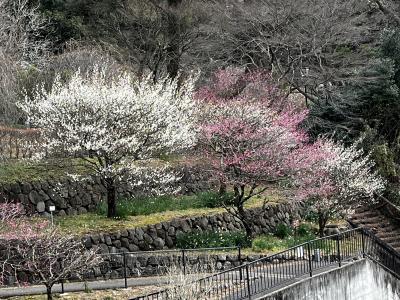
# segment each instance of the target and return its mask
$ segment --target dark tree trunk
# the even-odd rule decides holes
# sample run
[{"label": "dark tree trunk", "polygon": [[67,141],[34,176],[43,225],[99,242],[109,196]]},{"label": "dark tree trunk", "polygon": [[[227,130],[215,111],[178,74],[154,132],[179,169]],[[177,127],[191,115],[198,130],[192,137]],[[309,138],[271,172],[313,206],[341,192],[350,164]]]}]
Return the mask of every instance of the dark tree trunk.
[{"label": "dark tree trunk", "polygon": [[107,185],[107,201],[108,205],[107,216],[109,218],[114,218],[117,216],[116,209],[116,190],[114,182],[108,182]]},{"label": "dark tree trunk", "polygon": [[226,194],[227,188],[226,184],[221,180],[220,182],[219,189],[219,196],[222,196]]},{"label": "dark tree trunk", "polygon": [[319,237],[323,237],[324,235],[324,230],[327,222],[327,218],[324,214],[320,213],[318,216],[318,224],[319,228],[318,229]]},{"label": "dark tree trunk", "polygon": [[52,285],[46,285],[46,290],[47,298],[48,300],[52,300],[53,299],[52,294]]},{"label": "dark tree trunk", "polygon": [[238,206],[240,207],[237,207],[240,219],[244,227],[246,232],[246,236],[249,240],[253,237],[254,233],[252,229],[252,227],[249,220],[248,220],[246,212],[243,206]]}]

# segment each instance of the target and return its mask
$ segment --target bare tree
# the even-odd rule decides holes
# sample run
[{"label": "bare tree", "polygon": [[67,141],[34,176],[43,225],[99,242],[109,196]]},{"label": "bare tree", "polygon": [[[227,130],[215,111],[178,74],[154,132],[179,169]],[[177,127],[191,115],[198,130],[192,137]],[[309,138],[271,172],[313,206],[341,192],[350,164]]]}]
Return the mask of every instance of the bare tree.
[{"label": "bare tree", "polygon": [[72,41],[66,45],[64,52],[58,55],[50,56],[46,61],[43,68],[40,70],[29,72],[24,72],[24,76],[20,75],[20,83],[25,93],[23,96],[27,95],[31,98],[33,98],[37,91],[37,87],[43,84],[46,90],[50,90],[57,75],[60,76],[63,82],[67,82],[71,77],[74,74],[79,71],[81,75],[85,77],[92,73],[94,70],[100,67],[110,80],[117,77],[123,73],[129,70],[127,66],[120,63],[118,61],[115,57],[111,56],[110,52],[97,45],[90,45],[79,42]]},{"label": "bare tree", "polygon": [[304,1],[292,0],[261,0],[259,1],[239,1],[215,2],[211,21],[203,30],[204,44],[199,48],[203,56],[221,66],[232,64],[241,65],[250,68],[265,68],[270,70],[275,77],[289,84],[292,90],[298,91],[312,101],[329,98],[330,93],[338,86],[349,80],[359,80],[354,71],[359,66],[368,62],[368,47],[375,43],[377,38],[375,32],[381,14],[371,13],[371,7],[366,1],[350,0],[308,0]]},{"label": "bare tree", "polygon": [[47,52],[48,42],[42,36],[47,24],[40,14],[37,7],[31,7],[28,0],[0,0],[0,52],[6,53],[20,61],[32,62],[36,61],[40,58]]},{"label": "bare tree", "polygon": [[120,2],[116,10],[108,13],[108,16],[102,24],[106,34],[102,37],[100,37],[100,41],[109,45],[112,44],[116,45],[115,52],[135,67],[136,71],[139,76],[151,72],[155,81],[167,75],[172,78],[176,77],[182,68],[184,58],[197,35],[198,31],[198,25],[201,18],[201,13],[199,1],[185,0],[171,0],[167,1],[147,0],[142,1],[124,1]]},{"label": "bare tree", "polygon": [[18,110],[15,105],[15,101],[18,95],[17,91],[18,83],[18,79],[16,75],[18,71],[18,67],[15,61],[12,60],[12,58],[0,50],[0,124],[14,123],[18,119],[20,115]]},{"label": "bare tree", "polygon": [[0,0],[0,123],[14,123],[18,121],[21,115],[15,105],[15,103],[19,95],[19,75],[23,70],[28,71],[28,67],[34,69],[34,65],[42,64],[42,58],[46,57],[49,43],[42,35],[47,25],[46,21],[41,16],[37,7],[31,7],[28,0]]},{"label": "bare tree", "polygon": [[81,241],[71,236],[60,234],[57,230],[53,229],[37,235],[26,237],[20,236],[16,239],[2,241],[2,248],[6,250],[8,260],[4,263],[9,266],[8,270],[18,274],[24,273],[29,277],[30,281],[46,285],[47,298],[52,300],[52,288],[54,284],[59,282],[72,276],[80,278],[91,268],[100,264],[102,260],[101,256],[96,253],[96,249],[87,250],[84,246]]},{"label": "bare tree", "polygon": [[373,0],[372,3],[376,5],[379,10],[384,14],[389,23],[393,24],[398,27],[399,25],[400,27],[400,17],[398,12],[399,8],[399,6],[396,2],[396,0],[388,1],[377,0]]}]

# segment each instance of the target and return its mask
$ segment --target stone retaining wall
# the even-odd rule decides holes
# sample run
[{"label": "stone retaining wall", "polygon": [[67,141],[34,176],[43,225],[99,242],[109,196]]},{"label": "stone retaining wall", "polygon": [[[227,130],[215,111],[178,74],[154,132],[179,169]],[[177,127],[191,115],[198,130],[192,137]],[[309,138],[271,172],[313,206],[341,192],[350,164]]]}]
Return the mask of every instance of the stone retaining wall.
[{"label": "stone retaining wall", "polygon": [[[239,220],[228,213],[226,212],[215,215],[190,217],[185,219],[174,219],[168,222],[164,222],[153,225],[131,229],[126,229],[111,233],[102,233],[85,235],[82,240],[86,248],[99,247],[104,254],[111,253],[172,249],[176,247],[176,239],[179,234],[186,233],[208,231],[235,231],[244,230],[243,226]],[[249,219],[253,221],[254,234],[265,234],[274,232],[277,224],[285,224],[289,225],[293,219],[297,219],[304,215],[304,207],[302,203],[282,203],[284,204],[269,205],[262,211],[258,208],[247,210],[250,215]]]},{"label": "stone retaining wall", "polygon": [[[106,258],[102,266],[95,268],[85,276],[89,279],[98,279],[121,278],[124,274],[123,253],[125,252],[127,276],[133,277],[138,276],[154,276],[165,273],[171,266],[183,266],[182,252],[176,251],[160,254],[160,252],[148,250],[164,250],[176,248],[176,239],[179,234],[206,231],[234,231],[245,230],[239,220],[225,212],[217,215],[193,217],[184,219],[175,219],[171,221],[134,229],[127,229],[112,233],[87,234],[82,239],[86,248],[99,247],[101,252]],[[304,216],[305,210],[303,203],[284,203],[275,205],[268,205],[261,213],[259,208],[249,210],[253,224],[255,234],[266,234],[275,232],[276,226],[280,224],[290,225],[293,220]],[[201,266],[202,270],[209,267],[213,270],[225,270],[246,262],[264,257],[260,255],[242,256],[240,260],[238,254],[235,250],[227,254],[223,253],[216,255],[193,251],[184,254],[188,268]],[[140,253],[126,254],[134,251],[149,251]]]},{"label": "stone retaining wall", "polygon": [[[21,202],[28,213],[33,213],[48,214],[50,206],[56,206],[55,214],[60,216],[84,213],[95,210],[99,202],[106,199],[106,191],[99,180],[89,180],[82,182],[73,181],[72,179],[52,180],[37,182],[17,182],[0,186],[0,199]],[[208,190],[213,184],[205,173],[193,168],[184,168],[179,170],[183,175],[182,179],[175,184],[180,187],[183,194],[190,194]],[[140,190],[132,189],[129,185],[125,184],[118,187],[117,192],[117,197],[119,198],[136,196],[141,194]]]}]

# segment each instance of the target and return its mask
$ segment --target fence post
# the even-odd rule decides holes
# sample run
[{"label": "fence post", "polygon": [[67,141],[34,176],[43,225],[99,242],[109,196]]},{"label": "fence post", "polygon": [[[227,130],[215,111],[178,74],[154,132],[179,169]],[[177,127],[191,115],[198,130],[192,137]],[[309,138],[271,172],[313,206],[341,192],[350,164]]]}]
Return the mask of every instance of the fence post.
[{"label": "fence post", "polygon": [[364,230],[361,230],[362,246],[362,255],[364,259],[366,257],[365,250],[365,243]]},{"label": "fence post", "polygon": [[337,237],[337,252],[339,267],[341,267],[341,259],[340,244],[340,235],[341,237],[340,233]]},{"label": "fence post", "polygon": [[[61,281],[61,292],[63,295],[65,291],[64,290],[64,277]],[[61,269],[64,270],[64,261],[61,257],[61,263],[60,261]]]},{"label": "fence post", "polygon": [[123,252],[123,256],[124,272],[124,282],[126,290],[128,288],[127,279],[127,271],[126,258],[126,254],[127,253]]},{"label": "fence post", "polygon": [[[239,266],[243,265],[242,264],[241,253],[241,247],[239,244],[238,249],[238,256]],[[243,278],[242,273],[242,268],[239,268],[239,272],[240,280],[241,282]]]},{"label": "fence post", "polygon": [[246,265],[246,269],[247,285],[248,295],[248,299],[251,300],[251,294],[250,279],[249,271],[248,262]]},{"label": "fence post", "polygon": [[182,249],[182,254],[183,270],[183,274],[186,275],[186,262],[185,251],[186,250]]},{"label": "fence post", "polygon": [[309,272],[311,278],[313,276],[312,269],[312,260],[311,262],[312,257],[310,244],[308,241],[307,246],[308,256]]}]

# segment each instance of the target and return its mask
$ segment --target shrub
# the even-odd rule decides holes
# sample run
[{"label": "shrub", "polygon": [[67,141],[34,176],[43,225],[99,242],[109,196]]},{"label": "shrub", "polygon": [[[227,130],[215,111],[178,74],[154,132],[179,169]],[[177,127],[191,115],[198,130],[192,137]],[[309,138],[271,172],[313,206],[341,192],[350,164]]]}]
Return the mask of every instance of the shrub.
[{"label": "shrub", "polygon": [[279,251],[299,245],[316,238],[315,230],[312,224],[306,223],[302,223],[294,230],[284,224],[279,224],[277,227],[274,235],[271,234],[267,235],[260,236],[254,239],[252,243],[252,250],[257,252],[261,252],[265,250],[274,251]]},{"label": "shrub", "polygon": [[242,231],[230,232],[224,232],[207,231],[203,232],[182,233],[177,236],[177,247],[184,249],[209,248],[214,247],[233,247],[238,246],[247,247],[251,245],[250,241],[246,238],[246,234]]},{"label": "shrub", "polygon": [[302,223],[296,228],[295,233],[295,234],[302,237],[312,235],[314,234],[314,230],[311,224],[307,223]]},{"label": "shrub", "polygon": [[221,207],[225,204],[229,205],[233,197],[233,193],[225,193],[222,195],[218,193],[214,192],[206,192],[198,194],[199,203],[200,201],[205,207],[212,208]]},{"label": "shrub", "polygon": [[275,230],[275,236],[279,238],[283,239],[293,234],[293,230],[288,226],[284,224],[280,223],[282,224],[278,224]]},{"label": "shrub", "polygon": [[264,250],[268,250],[270,251],[285,248],[285,244],[284,241],[272,235],[264,235],[266,236],[261,236],[254,239],[252,243],[252,250],[256,252],[261,252]]}]

